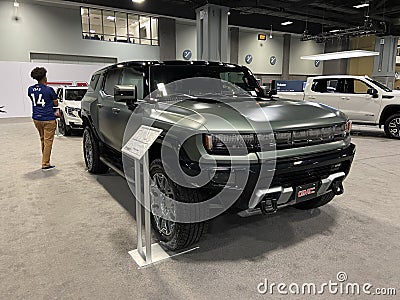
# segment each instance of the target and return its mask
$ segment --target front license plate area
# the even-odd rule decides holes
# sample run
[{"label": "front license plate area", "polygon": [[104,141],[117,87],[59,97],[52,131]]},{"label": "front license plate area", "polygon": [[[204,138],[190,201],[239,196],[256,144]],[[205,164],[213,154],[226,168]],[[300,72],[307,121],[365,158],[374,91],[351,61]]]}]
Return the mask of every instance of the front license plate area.
[{"label": "front license plate area", "polygon": [[317,195],[318,187],[318,183],[310,183],[312,184],[307,184],[300,186],[299,185],[296,189],[296,201],[297,203],[307,201],[316,197]]}]

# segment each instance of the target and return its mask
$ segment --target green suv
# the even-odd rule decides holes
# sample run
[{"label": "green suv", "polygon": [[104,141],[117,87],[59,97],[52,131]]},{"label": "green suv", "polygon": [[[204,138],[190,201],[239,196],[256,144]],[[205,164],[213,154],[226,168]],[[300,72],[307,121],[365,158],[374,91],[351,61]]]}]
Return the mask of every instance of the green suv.
[{"label": "green suv", "polygon": [[93,174],[106,173],[110,167],[126,178],[129,184],[134,182],[133,162],[123,154],[122,149],[139,127],[144,125],[162,129],[162,133],[149,150],[149,170],[143,170],[150,173],[152,202],[151,207],[153,229],[161,243],[171,250],[185,248],[197,242],[206,231],[209,220],[227,211],[237,213],[243,217],[261,213],[271,214],[284,207],[293,206],[299,209],[312,209],[325,205],[344,191],[343,182],[349,172],[356,151],[350,136],[351,124],[342,112],[323,104],[276,99],[260,87],[250,70],[245,67],[229,64],[209,62],[144,62],[123,63],[102,69],[93,75],[89,89],[82,102],[82,117],[85,129],[83,138],[84,156],[87,168]]}]

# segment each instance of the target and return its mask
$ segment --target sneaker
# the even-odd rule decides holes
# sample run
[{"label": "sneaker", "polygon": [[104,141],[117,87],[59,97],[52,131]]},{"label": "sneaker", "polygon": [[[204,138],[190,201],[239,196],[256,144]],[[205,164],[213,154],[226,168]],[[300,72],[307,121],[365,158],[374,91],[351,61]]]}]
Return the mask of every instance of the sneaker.
[{"label": "sneaker", "polygon": [[45,166],[47,167],[42,167],[42,170],[50,170],[55,168],[55,166]]}]

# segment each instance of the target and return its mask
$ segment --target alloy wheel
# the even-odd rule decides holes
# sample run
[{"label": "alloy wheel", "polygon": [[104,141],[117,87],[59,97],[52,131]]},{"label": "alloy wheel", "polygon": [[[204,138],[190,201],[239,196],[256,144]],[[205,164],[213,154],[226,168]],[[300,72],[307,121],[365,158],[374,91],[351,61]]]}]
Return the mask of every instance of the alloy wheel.
[{"label": "alloy wheel", "polygon": [[389,124],[389,130],[390,134],[394,137],[400,137],[400,118],[393,118]]},{"label": "alloy wheel", "polygon": [[85,154],[86,162],[88,169],[91,169],[93,164],[93,148],[90,135],[88,132],[85,132],[84,145]]},{"label": "alloy wheel", "polygon": [[[169,181],[165,175],[161,173],[156,173],[153,177],[152,184],[156,186],[159,190],[162,193],[169,198],[174,199],[174,195],[172,187]],[[175,222],[165,219],[160,216],[153,214],[154,220],[158,231],[162,234],[166,236],[171,236],[175,229]],[[174,219],[174,209],[170,206],[163,202],[161,202],[159,208],[162,216],[167,216],[171,219]]]}]

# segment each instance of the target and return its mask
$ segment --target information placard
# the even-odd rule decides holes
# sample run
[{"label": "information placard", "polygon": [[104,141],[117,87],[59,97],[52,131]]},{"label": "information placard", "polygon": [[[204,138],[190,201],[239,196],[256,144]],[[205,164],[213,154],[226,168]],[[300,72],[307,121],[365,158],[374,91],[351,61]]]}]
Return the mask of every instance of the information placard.
[{"label": "information placard", "polygon": [[150,127],[148,126],[142,125],[125,145],[122,150],[123,154],[135,159],[141,160],[144,155],[149,149],[163,131],[162,129]]}]

